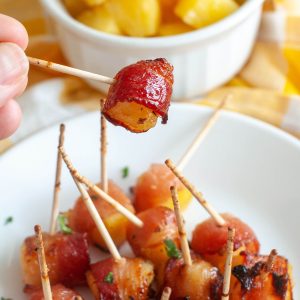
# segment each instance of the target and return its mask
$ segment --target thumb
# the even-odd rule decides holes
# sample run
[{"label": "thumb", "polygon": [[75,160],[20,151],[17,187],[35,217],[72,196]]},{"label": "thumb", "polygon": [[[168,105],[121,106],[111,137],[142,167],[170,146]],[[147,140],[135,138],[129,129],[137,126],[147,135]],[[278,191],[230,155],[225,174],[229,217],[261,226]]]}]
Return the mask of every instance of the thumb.
[{"label": "thumb", "polygon": [[0,43],[0,84],[3,85],[15,84],[17,80],[28,73],[29,65],[28,60],[24,52],[18,45],[11,43]]},{"label": "thumb", "polygon": [[1,92],[0,99],[0,107],[4,105],[8,100],[18,94],[19,91],[18,88],[20,81],[24,81],[27,76],[29,65],[28,60],[24,52],[20,47],[15,44],[11,43],[0,43],[0,88]]}]

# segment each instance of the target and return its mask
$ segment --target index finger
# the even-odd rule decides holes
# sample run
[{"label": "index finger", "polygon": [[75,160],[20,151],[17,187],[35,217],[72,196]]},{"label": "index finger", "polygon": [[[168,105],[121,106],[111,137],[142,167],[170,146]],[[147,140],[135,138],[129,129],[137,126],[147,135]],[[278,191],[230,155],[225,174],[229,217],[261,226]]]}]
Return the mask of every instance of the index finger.
[{"label": "index finger", "polygon": [[0,14],[0,42],[9,42],[14,43],[18,45],[24,50],[25,50],[28,44],[28,36],[27,32],[25,28],[20,22],[13,18],[2,14]]}]

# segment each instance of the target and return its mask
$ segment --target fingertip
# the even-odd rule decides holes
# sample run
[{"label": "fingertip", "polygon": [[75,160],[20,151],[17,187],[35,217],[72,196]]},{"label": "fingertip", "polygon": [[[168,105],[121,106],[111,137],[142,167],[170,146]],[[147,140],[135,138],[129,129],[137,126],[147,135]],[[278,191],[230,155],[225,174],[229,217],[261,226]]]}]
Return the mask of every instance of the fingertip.
[{"label": "fingertip", "polygon": [[20,107],[16,101],[12,99],[11,98],[4,106],[0,108],[0,139],[3,139],[8,137],[14,133],[16,131],[20,124],[22,116],[22,113]]},{"label": "fingertip", "polygon": [[29,39],[28,34],[23,24],[17,20],[11,17],[1,14],[0,15],[0,22],[1,26],[0,35],[0,41],[3,42],[10,42],[15,43],[21,47],[24,51],[27,48]]}]

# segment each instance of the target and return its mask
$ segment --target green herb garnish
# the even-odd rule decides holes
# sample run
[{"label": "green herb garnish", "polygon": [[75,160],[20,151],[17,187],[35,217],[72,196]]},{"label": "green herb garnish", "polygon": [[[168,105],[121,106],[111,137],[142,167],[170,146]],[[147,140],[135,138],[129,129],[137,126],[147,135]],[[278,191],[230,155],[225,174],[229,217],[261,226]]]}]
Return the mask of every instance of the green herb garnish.
[{"label": "green herb garnish", "polygon": [[6,225],[13,222],[13,218],[14,217],[11,216],[7,217],[4,223],[4,225]]},{"label": "green herb garnish", "polygon": [[128,177],[129,173],[129,167],[125,166],[127,167],[125,167],[121,170],[122,172],[122,178],[124,178]]},{"label": "green herb garnish", "polygon": [[177,259],[181,257],[181,253],[180,252],[173,241],[174,240],[169,239],[165,239],[164,241],[165,247],[167,254],[170,258],[175,258]]},{"label": "green herb garnish", "polygon": [[1,300],[11,300],[13,299],[9,298],[1,297]]},{"label": "green herb garnish", "polygon": [[111,284],[113,283],[113,272],[110,272],[105,276],[104,281],[105,282]]},{"label": "green herb garnish", "polygon": [[67,217],[63,214],[59,214],[58,217],[58,222],[61,233],[62,232],[66,234],[72,234],[72,232],[73,232],[71,228],[67,225],[68,221]]}]

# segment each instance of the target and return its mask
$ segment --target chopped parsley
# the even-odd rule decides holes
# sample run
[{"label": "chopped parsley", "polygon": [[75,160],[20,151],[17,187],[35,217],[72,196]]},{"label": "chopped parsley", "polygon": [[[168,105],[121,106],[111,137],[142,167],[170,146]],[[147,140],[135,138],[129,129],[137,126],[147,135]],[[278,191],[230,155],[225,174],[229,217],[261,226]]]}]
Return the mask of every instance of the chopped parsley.
[{"label": "chopped parsley", "polygon": [[105,275],[104,282],[111,284],[112,284],[114,279],[113,276],[113,272],[109,272],[106,276]]},{"label": "chopped parsley", "polygon": [[58,217],[58,222],[61,233],[62,232],[66,234],[72,234],[73,231],[72,230],[67,224],[68,222],[67,217],[63,214],[59,214]]},{"label": "chopped parsley", "polygon": [[167,254],[170,258],[175,258],[177,259],[181,257],[181,253],[180,252],[173,241],[174,240],[169,239],[165,239],[164,241],[165,247]]},{"label": "chopped parsley", "polygon": [[9,298],[1,297],[1,300],[11,300],[13,299]]},{"label": "chopped parsley", "polygon": [[4,224],[5,225],[6,225],[13,222],[13,218],[14,217],[10,216],[6,218]]},{"label": "chopped parsley", "polygon": [[122,178],[125,178],[129,176],[129,167],[127,166],[125,167],[121,170],[122,174]]}]

